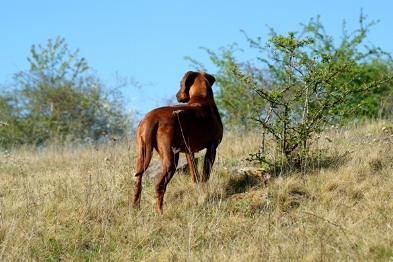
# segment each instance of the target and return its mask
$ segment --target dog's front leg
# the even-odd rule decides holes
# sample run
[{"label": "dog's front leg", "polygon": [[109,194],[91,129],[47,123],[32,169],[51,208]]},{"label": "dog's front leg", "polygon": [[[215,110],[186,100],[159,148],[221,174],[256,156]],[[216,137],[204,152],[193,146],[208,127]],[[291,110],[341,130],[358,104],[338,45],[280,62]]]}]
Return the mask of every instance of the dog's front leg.
[{"label": "dog's front leg", "polygon": [[187,152],[185,153],[187,161],[189,167],[190,173],[193,183],[198,183],[199,181],[199,176],[195,160],[194,153],[190,152]]}]

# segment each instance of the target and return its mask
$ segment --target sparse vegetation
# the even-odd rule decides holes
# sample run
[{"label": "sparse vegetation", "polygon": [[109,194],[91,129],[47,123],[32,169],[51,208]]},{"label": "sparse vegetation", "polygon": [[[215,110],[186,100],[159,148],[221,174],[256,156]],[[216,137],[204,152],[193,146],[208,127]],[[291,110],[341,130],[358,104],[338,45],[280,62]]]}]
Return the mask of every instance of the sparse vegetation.
[{"label": "sparse vegetation", "polygon": [[[381,121],[345,129],[332,128],[324,131],[316,144],[334,159],[334,163],[324,168],[317,158],[307,174],[289,173],[279,176],[272,172],[268,178],[262,182],[258,174],[245,173],[240,175],[232,175],[228,167],[244,166],[248,153],[260,147],[255,142],[259,137],[257,133],[227,133],[218,151],[218,157],[211,179],[208,183],[196,186],[192,184],[188,175],[176,174],[168,189],[164,215],[154,213],[154,184],[144,183],[141,209],[133,209],[130,202],[136,153],[134,139],[108,142],[99,146],[70,147],[53,144],[39,151],[28,147],[2,152],[0,160],[0,261],[133,261],[304,261],[346,260],[359,261],[388,261],[393,259],[393,202],[392,149],[393,143],[392,124]],[[334,156],[344,156],[338,160]]]},{"label": "sparse vegetation", "polygon": [[79,58],[79,50],[71,51],[63,38],[59,37],[54,40],[49,39],[46,46],[32,45],[31,50],[31,56],[27,59],[30,66],[29,70],[21,71],[14,74],[12,84],[8,86],[0,86],[0,120],[9,122],[9,128],[0,130],[0,147],[5,148],[28,144],[42,146],[53,139],[60,142],[97,142],[109,133],[115,136],[120,136],[130,131],[133,121],[131,112],[127,112],[121,88],[129,84],[126,80],[118,78],[114,87],[106,85],[92,71],[84,58]]}]

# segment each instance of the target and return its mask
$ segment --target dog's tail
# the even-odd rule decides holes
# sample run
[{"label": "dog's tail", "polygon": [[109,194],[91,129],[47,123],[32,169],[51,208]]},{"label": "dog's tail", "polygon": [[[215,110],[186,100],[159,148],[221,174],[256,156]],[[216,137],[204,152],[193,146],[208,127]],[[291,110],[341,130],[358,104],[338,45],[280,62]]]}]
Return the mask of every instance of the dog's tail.
[{"label": "dog's tail", "polygon": [[137,137],[138,151],[138,156],[135,176],[139,176],[143,174],[148,167],[152,157],[153,151],[153,145],[155,137],[155,133],[158,125],[154,125],[146,124],[145,125],[138,127]]}]

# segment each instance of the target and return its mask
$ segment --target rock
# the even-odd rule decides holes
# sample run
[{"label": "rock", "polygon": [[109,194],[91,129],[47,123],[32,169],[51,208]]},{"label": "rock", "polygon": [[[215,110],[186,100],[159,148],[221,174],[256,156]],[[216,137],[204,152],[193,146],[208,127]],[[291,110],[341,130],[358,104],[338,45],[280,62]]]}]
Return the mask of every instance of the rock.
[{"label": "rock", "polygon": [[257,178],[259,180],[264,183],[271,178],[271,176],[268,170],[264,168],[250,167],[238,166],[238,167],[225,168],[227,169],[225,170],[233,176],[248,176]]},{"label": "rock", "polygon": [[[161,161],[162,160],[158,159],[152,161],[147,169],[144,174],[144,178],[147,182],[154,183],[158,180],[162,172]],[[189,169],[186,158],[184,157],[180,157],[179,160],[176,171],[176,173],[188,173]],[[198,162],[198,158],[195,158],[196,165],[197,167]]]}]

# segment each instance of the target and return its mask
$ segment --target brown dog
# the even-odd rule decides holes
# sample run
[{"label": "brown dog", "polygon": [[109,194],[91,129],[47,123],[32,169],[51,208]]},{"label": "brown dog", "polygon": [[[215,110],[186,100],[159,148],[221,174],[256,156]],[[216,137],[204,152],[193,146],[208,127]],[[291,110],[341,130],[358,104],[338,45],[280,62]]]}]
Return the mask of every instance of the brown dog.
[{"label": "brown dog", "polygon": [[193,72],[189,71],[184,76],[180,84],[180,89],[176,96],[179,102],[188,103],[185,105],[179,105],[163,107],[152,110],[146,115],[140,123],[137,130],[138,156],[136,166],[136,181],[134,189],[134,195],[133,204],[137,206],[140,202],[141,186],[142,177],[150,162],[154,147],[158,152],[162,162],[162,173],[156,185],[156,209],[159,213],[163,213],[163,199],[167,185],[175,173],[179,157],[179,152],[185,152],[193,182],[197,183],[199,178],[194,162],[194,153],[207,148],[204,160],[202,182],[209,180],[211,168],[215,160],[216,150],[222,139],[223,133],[223,127],[219,113],[214,100],[212,86],[215,81],[214,77],[204,72]]}]

